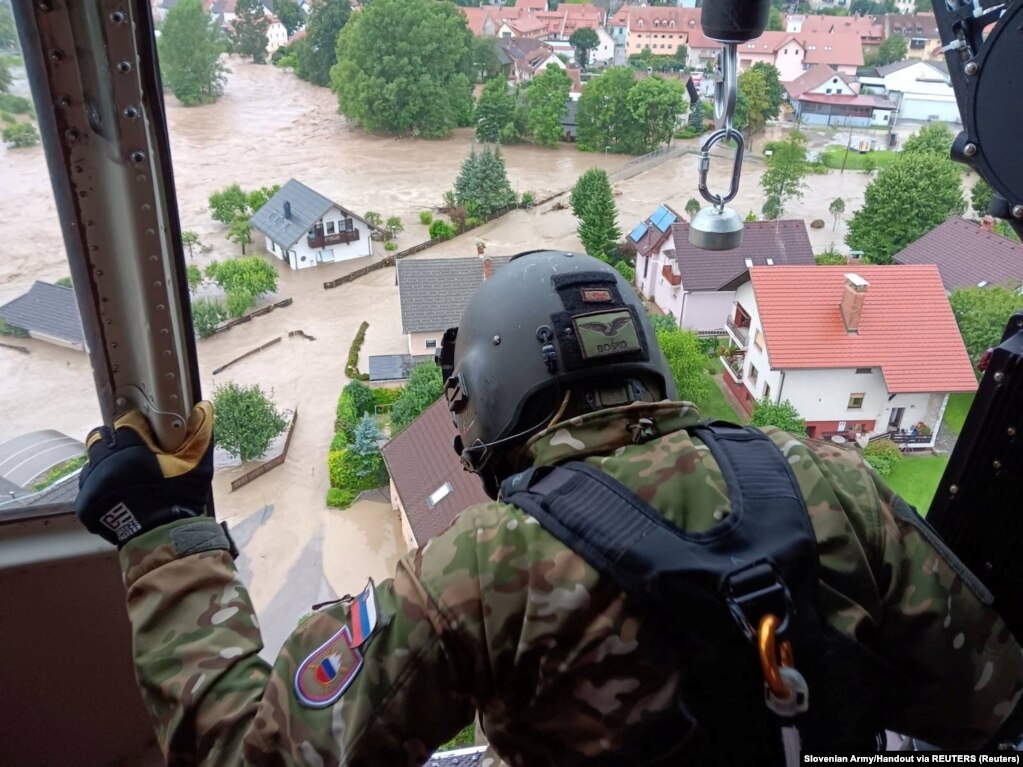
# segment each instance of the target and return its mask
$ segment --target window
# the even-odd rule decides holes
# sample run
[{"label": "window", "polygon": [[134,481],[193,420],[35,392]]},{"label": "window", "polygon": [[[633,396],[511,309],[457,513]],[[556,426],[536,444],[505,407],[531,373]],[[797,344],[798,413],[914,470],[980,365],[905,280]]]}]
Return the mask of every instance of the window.
[{"label": "window", "polygon": [[749,381],[754,385],[756,385],[758,380],[758,369],[751,362],[749,370]]},{"label": "window", "polygon": [[425,347],[428,349],[435,349],[437,345],[437,341],[435,339],[425,340]]},{"label": "window", "polygon": [[858,409],[862,408],[865,395],[864,393],[854,393],[850,395],[847,407],[850,409]]},{"label": "window", "polygon": [[765,382],[763,398],[770,401],[771,389],[770,384]]},{"label": "window", "polygon": [[325,233],[329,235],[334,234],[336,230],[335,228],[336,226],[334,221],[327,221],[325,225]]},{"label": "window", "polygon": [[353,219],[346,218],[343,223],[343,227],[345,231],[351,232],[354,228],[354,224]]},{"label": "window", "polygon": [[433,508],[441,501],[451,493],[453,489],[450,482],[446,482],[432,493],[428,498],[428,507]]},{"label": "window", "polygon": [[832,89],[831,88],[827,88],[826,90],[826,94],[830,94],[832,93]]},{"label": "window", "polygon": [[873,372],[873,368],[867,367],[863,367],[859,368],[856,368],[855,373],[858,374],[870,374]]},{"label": "window", "polygon": [[754,338],[754,344],[759,351],[763,351],[764,345],[764,338],[762,333],[760,329],[757,329]]}]

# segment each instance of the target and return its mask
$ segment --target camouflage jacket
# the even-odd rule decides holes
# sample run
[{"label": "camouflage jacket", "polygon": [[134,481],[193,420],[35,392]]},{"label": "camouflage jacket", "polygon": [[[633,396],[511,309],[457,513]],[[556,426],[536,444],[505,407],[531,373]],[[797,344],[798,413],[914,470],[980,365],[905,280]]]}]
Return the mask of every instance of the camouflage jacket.
[{"label": "camouflage jacket", "polygon": [[[209,519],[179,521],[136,538],[121,551],[138,678],[170,765],[419,765],[478,712],[491,744],[509,765],[575,765],[615,749],[638,722],[678,705],[677,670],[655,663],[638,639],[640,623],[620,591],[519,509],[497,502],[466,509],[447,531],[400,561],[394,578],[316,612],[288,639],[272,669],[256,656],[262,645],[256,619],[219,527]],[[806,499],[820,554],[818,609],[830,624],[859,642],[892,671],[886,690],[885,727],[950,747],[979,748],[1013,710],[1023,690],[1023,653],[1004,625],[908,520],[913,513],[852,450],[766,430],[788,458]],[[623,483],[674,523],[691,531],[708,529],[730,512],[725,483],[707,449],[683,429],[700,418],[688,404],[661,403],[612,409],[566,421],[535,437],[530,446],[537,465],[584,458]],[[654,434],[634,442],[639,417],[653,418]]]}]

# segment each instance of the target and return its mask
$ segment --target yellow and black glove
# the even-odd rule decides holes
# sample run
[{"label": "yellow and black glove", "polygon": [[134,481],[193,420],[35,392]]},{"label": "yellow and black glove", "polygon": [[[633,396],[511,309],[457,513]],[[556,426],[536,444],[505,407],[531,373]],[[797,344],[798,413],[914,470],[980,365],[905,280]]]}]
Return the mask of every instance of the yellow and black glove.
[{"label": "yellow and black glove", "polygon": [[75,503],[76,516],[89,530],[119,547],[137,535],[176,520],[203,514],[210,494],[213,471],[213,412],[211,403],[204,401],[195,406],[188,421],[186,438],[174,453],[166,453],[156,443],[147,420],[139,411],[132,411],[116,418],[113,430],[104,426],[90,432],[86,442],[88,461],[80,476],[78,496]]}]

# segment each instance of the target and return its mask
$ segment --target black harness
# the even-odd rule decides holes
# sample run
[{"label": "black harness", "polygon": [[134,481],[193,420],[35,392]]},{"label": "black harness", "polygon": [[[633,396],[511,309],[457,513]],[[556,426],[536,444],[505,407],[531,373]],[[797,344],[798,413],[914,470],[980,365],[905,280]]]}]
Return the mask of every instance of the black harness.
[{"label": "black harness", "polygon": [[[816,540],[804,499],[787,459],[769,438],[758,430],[720,422],[704,422],[687,430],[704,443],[720,467],[728,489],[732,513],[706,533],[683,532],[620,483],[587,463],[573,461],[557,467],[535,467],[504,480],[500,498],[532,515],[549,532],[588,561],[599,573],[619,584],[643,619],[651,644],[665,646],[682,673],[683,705],[697,725],[685,738],[684,759],[700,763],[759,764],[782,762],[779,725],[797,724],[805,750],[876,751],[881,722],[877,665],[857,644],[821,621],[816,605],[818,560]],[[791,720],[782,721],[767,709],[755,633],[763,616],[770,614],[779,617],[778,639],[791,641],[796,666],[811,690],[809,710]],[[635,763],[619,753],[617,764]]]}]

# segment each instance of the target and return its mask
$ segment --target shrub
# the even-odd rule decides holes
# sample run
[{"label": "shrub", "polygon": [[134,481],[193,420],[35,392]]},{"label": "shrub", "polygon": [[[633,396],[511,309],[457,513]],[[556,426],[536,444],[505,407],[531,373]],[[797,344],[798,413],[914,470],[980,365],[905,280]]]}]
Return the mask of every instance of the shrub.
[{"label": "shrub", "polygon": [[431,211],[421,211],[419,214],[419,219],[421,224],[429,226],[433,221],[433,215]]},{"label": "shrub", "polygon": [[227,310],[221,302],[208,299],[198,299],[191,304],[194,330],[199,338],[206,338],[214,334],[218,325],[228,318]]},{"label": "shrub", "polygon": [[349,382],[343,389],[338,401],[336,412],[335,430],[345,435],[346,441],[350,442],[354,437],[354,430],[365,413],[372,414],[375,410],[375,404],[372,390],[361,381],[356,379]]},{"label": "shrub", "polygon": [[375,456],[365,457],[355,452],[351,447],[342,450],[332,451],[328,454],[328,468],[331,486],[351,493],[353,498],[360,492],[378,487],[386,482],[386,472],[383,472],[383,480],[380,472],[376,470],[376,463],[383,464],[378,450]]},{"label": "shrub", "polygon": [[520,204],[527,207],[531,205],[535,202],[535,193],[531,191],[527,191],[522,193],[520,200]]},{"label": "shrub", "polygon": [[358,494],[350,490],[344,490],[334,487],[328,488],[326,499],[326,505],[331,508],[344,509],[350,506]]},{"label": "shrub", "polygon": [[349,351],[347,362],[345,369],[345,374],[348,378],[353,379],[367,380],[369,375],[360,374],[358,367],[358,362],[359,354],[365,338],[365,334],[369,324],[365,321],[363,321],[353,340],[352,344]]},{"label": "shrub", "polygon": [[348,439],[346,434],[342,431],[335,432],[335,434],[330,445],[329,452],[333,452],[343,450],[348,447]]},{"label": "shrub", "polygon": [[0,111],[8,112],[16,114],[33,114],[34,112],[31,101],[27,98],[5,93],[0,93]]},{"label": "shrub", "polygon": [[216,389],[213,396],[213,404],[215,415],[215,437],[217,445],[233,456],[238,456],[245,461],[259,458],[265,454],[271,442],[286,429],[287,423],[272,401],[272,394],[266,395],[258,385],[244,387],[232,382]]},{"label": "shrub", "polygon": [[41,140],[35,126],[30,123],[24,122],[22,123],[16,123],[6,126],[0,135],[5,143],[9,144],[13,148],[22,148],[34,146]]},{"label": "shrub", "polygon": [[33,483],[31,487],[32,491],[40,491],[49,487],[65,477],[84,467],[87,461],[87,455],[81,455],[62,462],[49,470],[38,481]]},{"label": "shrub", "polygon": [[440,369],[432,362],[424,362],[416,366],[411,372],[408,384],[394,403],[391,413],[392,434],[395,434],[409,424],[439,398],[443,391]]},{"label": "shrub", "polygon": [[485,223],[485,219],[475,216],[469,216],[466,220],[464,226],[465,229],[469,229],[474,228],[480,226]]},{"label": "shrub", "polygon": [[255,305],[255,298],[251,293],[243,289],[234,289],[228,291],[226,295],[226,310],[229,316],[233,318],[240,318]]},{"label": "shrub", "polygon": [[635,277],[635,272],[632,266],[624,261],[618,261],[613,264],[616,271],[618,271],[630,284],[634,283]]},{"label": "shrub", "polygon": [[0,316],[0,336],[6,336],[18,338],[25,338],[29,337],[29,332],[20,327],[9,324]]},{"label": "shrub", "polygon": [[810,223],[810,227],[814,229],[823,229],[825,225],[824,220],[820,219],[815,219]]},{"label": "shrub", "polygon": [[765,397],[755,402],[750,421],[751,425],[759,427],[773,426],[792,433],[799,434],[805,432],[805,421],[789,400],[784,400],[779,403],[773,403]]},{"label": "shrub", "polygon": [[814,256],[816,265],[844,265],[848,263],[847,257],[836,250],[833,245],[826,250]]},{"label": "shrub", "polygon": [[450,239],[455,236],[456,232],[455,227],[440,219],[433,221],[429,228],[429,234],[431,239],[438,239],[443,240]]},{"label": "shrub", "polygon": [[401,387],[391,388],[384,387],[372,388],[373,403],[377,407],[385,407],[393,404],[402,394],[405,388]]},{"label": "shrub", "polygon": [[15,123],[16,119],[14,115],[8,112],[0,112],[0,118],[4,123],[11,124]]},{"label": "shrub", "polygon": [[387,241],[384,245],[384,249],[389,252],[397,251],[398,245],[393,241]]},{"label": "shrub", "polygon": [[903,457],[898,445],[888,439],[881,439],[869,443],[864,452],[864,457],[866,461],[881,477],[888,477]]}]

